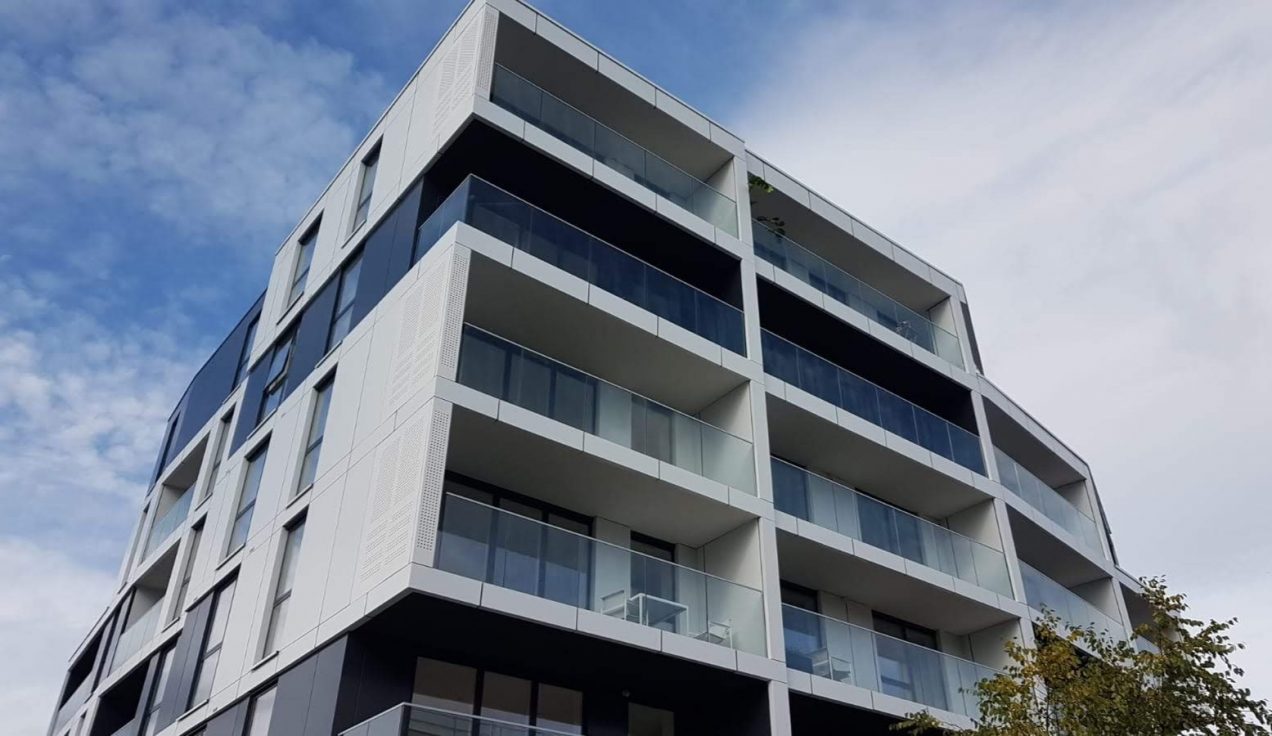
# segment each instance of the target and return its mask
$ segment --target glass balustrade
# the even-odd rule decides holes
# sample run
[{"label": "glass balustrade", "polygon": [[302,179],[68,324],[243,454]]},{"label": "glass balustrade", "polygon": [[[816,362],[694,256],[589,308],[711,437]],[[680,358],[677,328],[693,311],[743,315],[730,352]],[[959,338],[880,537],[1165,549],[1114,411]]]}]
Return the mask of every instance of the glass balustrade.
[{"label": "glass balustrade", "polygon": [[143,553],[143,559],[167,540],[180,527],[187,517],[194,494],[191,488],[187,488],[152,525],[147,540]]},{"label": "glass balustrade", "polygon": [[118,640],[111,662],[111,670],[123,663],[140,650],[155,634],[161,606],[159,602],[155,602],[150,608],[123,631]]},{"label": "glass balustrade", "polygon": [[964,366],[959,339],[952,333],[934,323],[925,316],[905,306],[802,246],[756,221],[753,228],[754,249],[757,256],[913,343],[960,367]]},{"label": "glass balustrade", "polygon": [[772,471],[775,508],[802,519],[1009,597],[1012,593],[1007,564],[1002,552],[926,520],[781,460],[772,458]]},{"label": "glass balustrade", "polygon": [[583,152],[633,181],[680,206],[734,236],[738,235],[737,207],[735,201],[714,187],[702,181],[501,65],[496,65],[493,73],[491,101],[569,145]]},{"label": "glass balustrade", "polygon": [[782,605],[787,667],[817,676],[897,697],[922,705],[975,717],[979,716],[979,700],[976,690],[977,683],[998,674],[995,669],[790,605]]},{"label": "glass balustrade", "polygon": [[436,562],[438,568],[462,576],[632,622],[759,655],[766,653],[761,591],[519,515],[452,493],[445,497]]},{"label": "glass balustrade", "polygon": [[340,736],[570,736],[583,733],[581,726],[554,723],[550,726],[539,723],[532,725],[526,722],[528,717],[504,711],[501,718],[478,716],[418,705],[403,703],[340,733]]},{"label": "glass balustrade", "polygon": [[1125,639],[1126,631],[1120,623],[1074,592],[1021,561],[1020,566],[1026,599],[1029,606],[1039,611],[1051,611],[1067,626],[1078,628],[1093,627],[1097,631],[1115,639]]},{"label": "glass balustrade", "polygon": [[764,368],[767,373],[800,389],[921,446],[974,472],[984,474],[985,470],[978,436],[838,366],[831,362],[768,331],[764,331],[762,337]]},{"label": "glass balustrade", "polygon": [[1083,544],[1103,558],[1104,554],[1097,525],[1094,520],[1050,486],[1026,469],[1003,451],[995,447],[994,452],[1001,483],[1013,493],[1080,540]]},{"label": "glass balustrade", "polygon": [[646,455],[753,495],[756,493],[752,444],[748,441],[675,410],[553,360],[470,325],[465,325],[460,351],[458,383]]},{"label": "glass balustrade", "polygon": [[454,222],[461,221],[616,296],[736,353],[745,354],[744,319],[739,309],[661,270],[478,178],[469,176],[419,228],[416,249],[421,256]]}]

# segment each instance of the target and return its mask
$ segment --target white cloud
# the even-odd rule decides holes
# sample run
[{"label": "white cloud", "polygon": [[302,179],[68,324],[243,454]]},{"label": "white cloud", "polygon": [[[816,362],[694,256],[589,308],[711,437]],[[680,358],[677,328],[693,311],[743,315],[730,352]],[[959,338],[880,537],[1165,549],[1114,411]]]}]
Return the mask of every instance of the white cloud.
[{"label": "white cloud", "polygon": [[4,712],[5,732],[12,734],[44,734],[52,716],[57,690],[65,674],[71,652],[81,641],[102,610],[103,603],[112,591],[113,578],[106,573],[88,568],[53,549],[43,548],[23,541],[0,537],[0,584],[5,586],[6,594],[0,597],[0,651],[4,652],[4,666],[0,666],[0,712]]},{"label": "white cloud", "polygon": [[[138,4],[98,2],[70,15],[92,22],[69,22],[60,40],[66,52],[54,52],[36,41],[47,24],[33,7],[15,15],[24,19],[27,43],[0,43],[0,161],[0,189],[12,196],[30,191],[32,182],[58,175],[82,186],[126,194],[193,234],[212,226],[220,236],[257,235],[292,225],[388,98],[388,89],[379,77],[357,68],[351,54],[312,43],[287,43],[246,25],[227,25],[201,15]],[[273,244],[231,237],[219,247],[249,247],[271,253]]]},{"label": "white cloud", "polygon": [[988,375],[1092,462],[1125,567],[1137,574],[1165,574],[1209,616],[1243,618],[1238,634],[1255,646],[1244,658],[1255,691],[1272,696],[1272,639],[1267,636],[1266,602],[1253,593],[1272,584],[1272,539],[1265,533],[1272,502],[1266,491],[1272,476],[1264,461],[1272,407],[1272,295],[1265,284],[1272,271],[1272,209],[1264,202],[1272,185],[1272,45],[1272,7],[1265,3],[1109,5],[1076,2],[1057,5],[898,5],[879,15],[845,13],[784,42],[766,77],[733,115],[752,148],[960,279],[967,286]]}]

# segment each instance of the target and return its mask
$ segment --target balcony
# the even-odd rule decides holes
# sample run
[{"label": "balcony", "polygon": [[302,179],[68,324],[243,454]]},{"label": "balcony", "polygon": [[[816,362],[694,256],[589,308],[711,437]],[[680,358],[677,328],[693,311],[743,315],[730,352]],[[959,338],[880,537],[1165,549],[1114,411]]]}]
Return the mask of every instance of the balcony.
[{"label": "balcony", "polygon": [[185,490],[152,525],[142,555],[143,560],[164,543],[180,527],[187,517],[194,494],[193,486]]},{"label": "balcony", "polygon": [[755,589],[506,511],[449,492],[445,498],[437,556],[437,568],[468,578],[642,625],[763,656],[766,652],[762,594]]},{"label": "balcony", "polygon": [[1030,607],[1038,611],[1051,611],[1067,626],[1074,628],[1093,627],[1097,632],[1115,639],[1126,639],[1126,632],[1122,624],[1107,615],[1085,599],[1022,561],[1019,562],[1027,602]]},{"label": "balcony", "polygon": [[750,442],[704,422],[467,324],[461,342],[458,383],[616,444],[752,495],[756,495],[753,446]]},{"label": "balcony", "polygon": [[573,736],[582,732],[578,726],[566,726],[574,730],[558,730],[540,725],[533,725],[502,719],[466,714],[424,706],[402,703],[340,733],[339,736],[470,736],[477,734],[484,736]]},{"label": "balcony", "polygon": [[1012,593],[1006,560],[1002,552],[919,517],[773,457],[772,468],[775,508],[809,522],[940,571],[1010,598]]},{"label": "balcony", "polygon": [[162,606],[157,601],[120,634],[111,661],[110,672],[140,651],[145,644],[149,642],[156,632]]},{"label": "balcony", "polygon": [[994,454],[1002,485],[1070,533],[1101,558],[1104,554],[1097,525],[1093,519],[999,448],[995,447]]},{"label": "balcony", "polygon": [[985,469],[978,436],[838,366],[833,363],[766,330],[763,334],[764,370],[771,375],[966,468],[983,476]]},{"label": "balcony", "polygon": [[563,142],[579,150],[642,186],[674,203],[733,236],[738,237],[737,202],[723,193],[503,66],[495,64],[491,90],[491,101]]},{"label": "balcony", "polygon": [[977,682],[996,676],[998,672],[985,666],[789,605],[782,605],[787,667],[817,676],[906,700],[922,706],[953,712],[974,718],[979,716],[979,701],[976,691]]},{"label": "balcony", "polygon": [[758,257],[913,343],[963,369],[964,365],[959,338],[919,313],[907,307],[781,234],[756,221],[753,228],[754,250]]},{"label": "balcony", "polygon": [[416,252],[422,253],[456,222],[463,222],[545,262],[738,354],[746,354],[742,311],[671,275],[481,179],[470,175],[418,229]]}]

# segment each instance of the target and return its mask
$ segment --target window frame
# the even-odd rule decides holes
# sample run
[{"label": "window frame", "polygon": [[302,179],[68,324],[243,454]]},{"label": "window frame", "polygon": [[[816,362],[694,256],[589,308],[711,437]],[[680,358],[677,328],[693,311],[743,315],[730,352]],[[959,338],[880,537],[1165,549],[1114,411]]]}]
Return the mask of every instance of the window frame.
[{"label": "window frame", "polygon": [[235,414],[235,408],[231,407],[229,411],[221,417],[213,436],[212,453],[208,475],[201,493],[197,502],[201,503],[212,496],[217,478],[224,460],[224,456],[228,448],[230,433]]},{"label": "window frame", "polygon": [[304,295],[320,230],[321,220],[321,214],[303,233],[297,240],[297,245],[292,265],[287,309],[295,305]]},{"label": "window frame", "polygon": [[252,318],[248,325],[241,348],[233,385],[236,388],[248,374],[248,370],[257,332],[259,328],[260,314]]},{"label": "window frame", "polygon": [[[270,437],[267,437],[246,456],[243,482],[240,488],[230,529],[225,557],[229,557],[245,546],[250,533],[251,524],[269,452]],[[235,545],[236,531],[239,527],[241,521],[244,525],[242,540]],[[253,487],[250,500],[246,494],[250,483]],[[256,462],[260,462],[260,472],[253,474]]]},{"label": "window frame", "polygon": [[188,595],[189,587],[192,580],[194,566],[202,539],[206,521],[201,520],[192,526],[188,543],[189,549],[185,559],[177,589],[174,609],[169,622],[175,622],[183,612],[185,599]]},{"label": "window frame", "polygon": [[[228,620],[218,627],[219,617],[223,615],[228,619],[233,603],[238,581],[236,575],[230,577],[219,586],[213,594],[207,625],[203,635],[198,659],[191,677],[191,688],[186,702],[187,710],[191,710],[206,701],[211,693],[211,681],[215,676],[224,639],[225,632],[228,627]],[[196,699],[201,686],[204,682],[208,683],[208,694],[202,698]],[[210,672],[207,667],[209,658],[216,654],[216,659]],[[211,641],[212,634],[219,628],[220,635],[216,642]]]},{"label": "window frame", "polygon": [[365,224],[369,218],[370,205],[374,192],[375,179],[378,173],[378,166],[381,153],[382,139],[379,139],[361,160],[359,179],[359,184],[354,216],[350,233],[355,232]]},{"label": "window frame", "polygon": [[270,607],[268,612],[263,635],[261,657],[267,657],[279,650],[277,638],[286,621],[287,608],[282,608],[283,613],[280,617],[280,608],[289,603],[294,590],[296,570],[299,556],[303,547],[306,519],[306,515],[302,514],[285,528],[286,536],[281,545],[278,568],[275,577]]},{"label": "window frame", "polygon": [[[325,430],[329,416],[330,406],[333,395],[336,374],[332,372],[317,383],[313,390],[313,399],[309,414],[309,418],[305,435],[305,442],[297,475],[297,482],[291,497],[296,498],[308,491],[313,486],[317,476],[317,464],[320,460],[321,449],[325,438]],[[306,470],[309,466],[311,455],[313,456],[313,475],[306,481]],[[315,428],[319,430],[316,438],[314,435]],[[321,417],[318,416],[321,408]]]},{"label": "window frame", "polygon": [[[272,415],[283,401],[292,359],[295,351],[296,330],[292,327],[273,346],[267,367],[266,384],[262,393],[258,410],[257,427]],[[280,352],[283,356],[282,363],[278,364]]]},{"label": "window frame", "polygon": [[[249,698],[247,712],[243,724],[242,736],[267,736],[271,726],[273,714],[276,706],[277,690],[277,682],[275,681],[257,691]],[[256,719],[258,718],[260,703],[268,697],[269,713],[261,725],[263,728],[258,732]]]},{"label": "window frame", "polygon": [[[359,250],[342,265],[337,284],[336,300],[326,342],[326,352],[330,352],[335,347],[340,344],[352,329],[352,314],[358,291],[358,282],[362,265],[363,251]],[[341,332],[337,337],[337,325],[346,320]],[[352,274],[352,288],[350,288],[350,274]]]}]

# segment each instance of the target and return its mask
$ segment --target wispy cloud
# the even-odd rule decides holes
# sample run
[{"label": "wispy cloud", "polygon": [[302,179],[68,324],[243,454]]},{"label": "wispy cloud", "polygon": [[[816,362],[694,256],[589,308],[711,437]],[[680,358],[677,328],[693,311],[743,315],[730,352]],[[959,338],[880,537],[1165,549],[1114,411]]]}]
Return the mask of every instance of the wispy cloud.
[{"label": "wispy cloud", "polygon": [[1252,685],[1272,695],[1272,641],[1260,592],[1272,582],[1272,547],[1263,522],[1272,511],[1265,454],[1272,394],[1266,376],[1272,366],[1271,250],[1272,212],[1263,201],[1272,184],[1272,48],[1272,5],[1260,4],[1073,3],[1048,5],[916,4],[890,6],[886,13],[847,13],[791,40],[735,116],[752,147],[962,280],[968,290],[989,375],[1092,462],[1125,565],[1136,574],[1166,574],[1210,616],[1241,615]]},{"label": "wispy cloud", "polygon": [[0,602],[0,702],[7,734],[43,734],[70,651],[105,604],[168,414],[194,372],[260,282],[279,238],[290,229],[389,98],[388,84],[355,62],[351,53],[306,39],[279,37],[252,26],[157,0],[19,1],[0,4],[0,214],[7,226],[0,240],[0,588],[23,593]]}]

